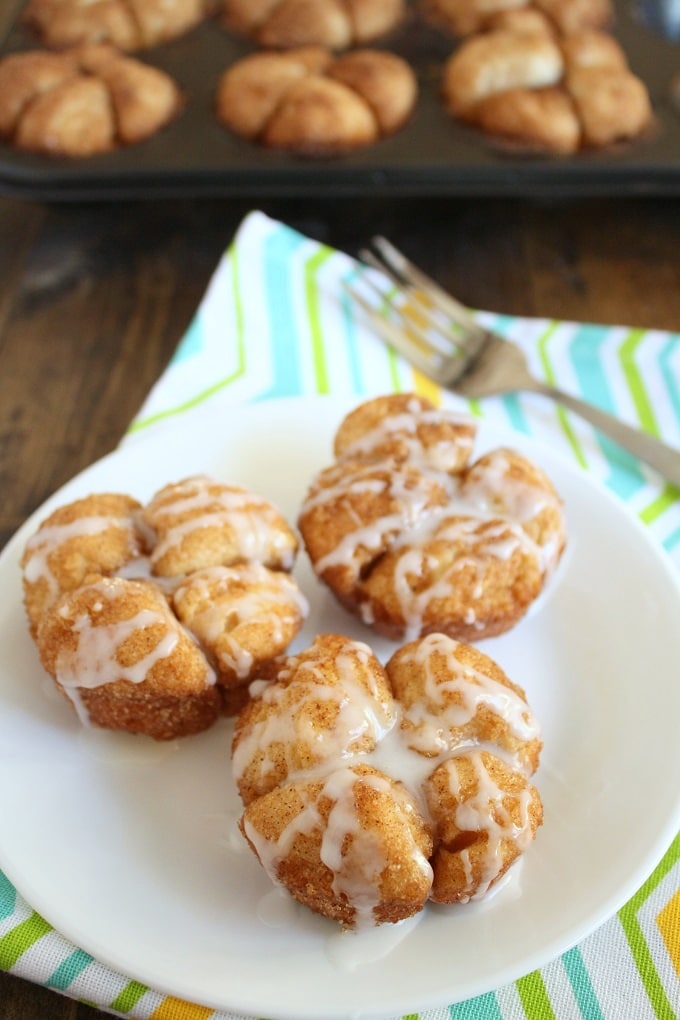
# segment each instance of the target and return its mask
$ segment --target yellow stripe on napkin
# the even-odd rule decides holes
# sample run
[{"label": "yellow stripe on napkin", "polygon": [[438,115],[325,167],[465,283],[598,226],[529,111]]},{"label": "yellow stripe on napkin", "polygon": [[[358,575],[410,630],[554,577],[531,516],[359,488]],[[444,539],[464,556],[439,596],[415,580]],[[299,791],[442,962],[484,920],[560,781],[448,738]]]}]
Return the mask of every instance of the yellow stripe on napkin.
[{"label": "yellow stripe on napkin", "polygon": [[676,971],[680,978],[680,891],[678,891],[668,902],[657,917],[657,924],[663,938]]},{"label": "yellow stripe on napkin", "polygon": [[213,1015],[214,1010],[204,1007],[193,1005],[185,1001],[170,996],[164,999],[163,1001],[154,1011],[149,1020],[206,1020]]}]

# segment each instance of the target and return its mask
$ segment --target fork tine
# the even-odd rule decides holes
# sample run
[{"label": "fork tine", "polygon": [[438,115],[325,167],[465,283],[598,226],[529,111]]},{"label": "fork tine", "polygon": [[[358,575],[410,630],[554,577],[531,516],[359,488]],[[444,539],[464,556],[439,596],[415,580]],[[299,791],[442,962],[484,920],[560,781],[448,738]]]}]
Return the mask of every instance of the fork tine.
[{"label": "fork tine", "polygon": [[[403,326],[398,326],[378,310],[357,290],[348,281],[343,281],[344,287],[352,299],[362,310],[373,328],[382,339],[421,372],[436,381],[438,367],[442,360],[432,348],[432,344],[425,335],[420,336],[421,344],[411,337]],[[409,322],[412,331],[418,335],[417,329]],[[381,293],[376,287],[376,292],[382,297]]]},{"label": "fork tine", "polygon": [[469,309],[454,298],[414,264],[390,242],[383,235],[376,235],[371,242],[378,251],[383,268],[387,268],[405,285],[411,289],[424,291],[435,305],[446,315],[469,332],[483,332],[483,328],[478,325]]},{"label": "fork tine", "polygon": [[391,281],[397,293],[408,293],[411,304],[419,306],[427,317],[431,315],[433,308],[433,303],[423,287],[417,287],[400,273],[391,265],[381,260],[374,252],[367,248],[362,248],[359,252],[359,258],[368,265],[377,270]]},{"label": "fork tine", "polygon": [[[382,278],[388,279],[393,285],[394,293],[380,288],[374,276],[365,275],[361,278],[378,298],[403,318],[405,327],[417,336],[419,343],[427,348],[434,348],[444,356],[451,356],[465,349],[465,343],[460,341],[460,335],[455,332],[461,328],[458,323],[451,323],[448,318],[443,322],[433,316],[433,305],[423,291],[414,289],[388,267],[369,249],[360,249],[359,256],[363,262],[380,272]],[[407,295],[407,300],[400,301],[395,298]]]}]

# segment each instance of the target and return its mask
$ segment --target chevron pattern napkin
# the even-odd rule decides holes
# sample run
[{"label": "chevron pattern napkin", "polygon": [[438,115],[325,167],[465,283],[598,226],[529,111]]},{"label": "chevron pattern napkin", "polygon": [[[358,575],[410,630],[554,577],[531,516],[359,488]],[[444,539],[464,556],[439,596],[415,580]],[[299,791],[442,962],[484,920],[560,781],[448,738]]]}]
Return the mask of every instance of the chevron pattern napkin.
[{"label": "chevron pattern napkin", "polygon": [[[226,391],[234,402],[307,394],[330,394],[363,397],[391,391],[414,390],[439,400],[436,388],[364,331],[344,297],[341,281],[357,271],[353,260],[255,211],[246,217],[216,270],[204,298],[169,367],[156,384],[123,442],[129,443]],[[465,1002],[409,1016],[408,1020],[666,1020],[680,1016],[680,835],[651,876],[619,913],[562,957],[507,986]],[[680,335],[656,330],[511,317],[479,312],[480,321],[523,346],[534,372],[680,448]],[[0,872],[0,968],[131,1020],[240,1020],[233,1015],[174,999],[110,970],[64,938],[39,916]],[[543,399],[528,395],[512,395],[459,404],[490,422],[537,436],[604,483],[643,523],[680,569],[680,492],[584,423]]]}]

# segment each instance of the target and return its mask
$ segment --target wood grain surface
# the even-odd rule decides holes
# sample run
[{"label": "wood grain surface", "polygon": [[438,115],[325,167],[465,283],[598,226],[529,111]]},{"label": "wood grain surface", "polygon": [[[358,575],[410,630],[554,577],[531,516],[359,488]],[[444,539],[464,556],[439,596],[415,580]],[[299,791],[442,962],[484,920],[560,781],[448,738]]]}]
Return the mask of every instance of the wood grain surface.
[{"label": "wood grain surface", "polygon": [[[132,203],[44,205],[23,200],[0,200],[0,547],[55,488],[114,447],[173,352],[197,306],[219,258],[245,213],[256,207],[319,240],[353,253],[374,233],[383,233],[450,291],[470,306],[514,314],[680,330],[680,197],[676,199],[577,200],[433,199],[221,200],[173,200]],[[96,1020],[108,1014],[0,972],[0,1017],[4,1020]]]}]

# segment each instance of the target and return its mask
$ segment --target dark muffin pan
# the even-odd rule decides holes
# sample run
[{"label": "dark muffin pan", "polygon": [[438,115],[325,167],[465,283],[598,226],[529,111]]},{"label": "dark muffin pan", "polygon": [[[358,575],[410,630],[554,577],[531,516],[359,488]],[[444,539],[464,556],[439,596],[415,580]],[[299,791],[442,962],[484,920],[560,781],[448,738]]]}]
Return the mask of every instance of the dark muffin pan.
[{"label": "dark muffin pan", "polygon": [[[190,195],[423,195],[527,195],[676,194],[680,185],[680,110],[671,100],[671,81],[680,71],[680,43],[665,35],[661,26],[633,10],[634,0],[618,0],[615,34],[626,51],[632,70],[647,83],[657,123],[651,137],[613,149],[583,152],[567,158],[529,155],[498,147],[490,139],[445,115],[438,94],[441,67],[457,43],[427,26],[412,12],[407,23],[379,43],[407,59],[418,73],[420,93],[416,111],[403,131],[370,147],[339,158],[315,160],[267,150],[233,136],[214,117],[214,92],[221,72],[254,47],[229,33],[213,20],[207,21],[185,36],[163,46],[134,55],[171,73],[183,91],[186,103],[179,117],[150,140],[103,155],[75,160],[22,153],[0,142],[0,192],[46,200],[78,200]],[[41,46],[21,25],[21,4],[14,13],[5,32],[0,55]]]}]

